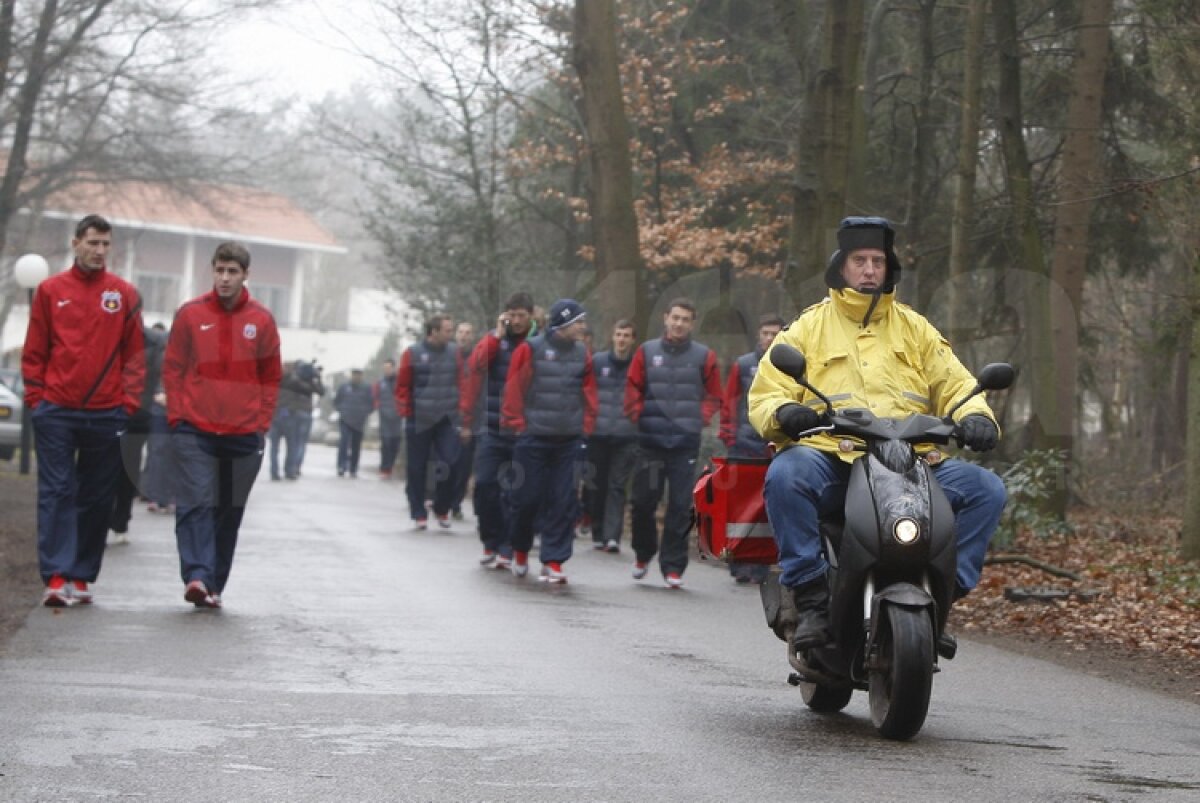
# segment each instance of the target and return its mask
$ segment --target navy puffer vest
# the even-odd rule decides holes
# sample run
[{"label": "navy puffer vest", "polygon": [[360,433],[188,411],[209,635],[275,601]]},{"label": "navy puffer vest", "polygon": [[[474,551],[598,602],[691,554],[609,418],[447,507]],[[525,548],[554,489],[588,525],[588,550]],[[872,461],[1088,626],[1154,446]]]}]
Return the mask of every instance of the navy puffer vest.
[{"label": "navy puffer vest", "polygon": [[640,442],[646,447],[659,449],[698,448],[703,427],[702,403],[706,396],[704,370],[710,349],[689,339],[682,343],[671,343],[661,338],[643,344],[646,377],[644,406],[639,421]]},{"label": "navy puffer vest", "polygon": [[413,418],[415,425],[422,429],[433,426],[446,416],[452,421],[457,421],[459,393],[457,358],[457,345],[449,344],[439,349],[432,348],[426,340],[409,347],[412,376],[412,394]]},{"label": "navy puffer vest", "polygon": [[593,370],[597,381],[599,409],[593,436],[615,438],[634,438],[637,433],[635,425],[624,413],[624,397],[629,366],[632,361],[632,350],[626,359],[618,360],[613,351],[605,351],[593,355]]},{"label": "navy puffer vest", "polygon": [[736,362],[741,391],[737,403],[737,411],[735,441],[735,448],[746,452],[765,449],[766,443],[759,435],[750,423],[748,417],[748,392],[756,374],[762,353],[756,351],[740,356]]},{"label": "navy puffer vest", "polygon": [[[506,380],[513,353],[518,346],[525,340],[525,334],[499,338],[498,348],[495,356],[488,367],[486,394],[486,420],[488,433],[500,434],[500,412]],[[482,343],[479,347],[485,347]]]},{"label": "navy puffer vest", "polygon": [[528,341],[532,354],[533,375],[524,400],[524,414],[527,434],[539,436],[582,436],[584,415],[583,384],[587,353],[586,348],[582,343],[540,334]]}]

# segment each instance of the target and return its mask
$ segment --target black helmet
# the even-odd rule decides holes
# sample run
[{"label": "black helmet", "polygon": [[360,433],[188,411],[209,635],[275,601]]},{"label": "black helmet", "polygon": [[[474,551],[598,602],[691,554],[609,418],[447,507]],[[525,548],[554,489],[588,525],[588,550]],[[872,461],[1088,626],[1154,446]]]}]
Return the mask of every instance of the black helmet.
[{"label": "black helmet", "polygon": [[887,274],[879,292],[891,292],[900,281],[902,268],[894,250],[895,232],[887,218],[871,216],[867,217],[853,216],[842,219],[837,232],[838,248],[830,257],[825,277],[827,286],[833,289],[845,289],[846,284],[841,272],[847,255],[856,249],[873,248],[881,250],[886,254]]}]

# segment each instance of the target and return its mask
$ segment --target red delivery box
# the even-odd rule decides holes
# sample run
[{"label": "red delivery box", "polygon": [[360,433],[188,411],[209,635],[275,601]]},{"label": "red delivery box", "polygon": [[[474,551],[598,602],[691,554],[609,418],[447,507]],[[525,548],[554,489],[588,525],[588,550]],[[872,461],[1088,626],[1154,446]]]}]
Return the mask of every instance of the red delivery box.
[{"label": "red delivery box", "polygon": [[753,564],[774,564],[778,555],[772,529],[768,521],[763,496],[763,486],[770,459],[731,459],[713,457],[711,470],[703,474],[696,483],[693,494],[699,547],[702,554],[719,560]]}]

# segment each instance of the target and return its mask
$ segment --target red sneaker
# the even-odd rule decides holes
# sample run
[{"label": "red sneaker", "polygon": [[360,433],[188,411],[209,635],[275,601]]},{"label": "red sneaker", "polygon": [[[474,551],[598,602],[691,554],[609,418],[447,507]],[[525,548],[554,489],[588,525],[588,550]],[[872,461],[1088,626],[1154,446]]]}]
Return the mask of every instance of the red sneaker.
[{"label": "red sneaker", "polygon": [[93,601],[93,595],[88,586],[87,582],[80,580],[72,580],[70,586],[70,593],[75,602],[82,604],[91,604]]},{"label": "red sneaker", "polygon": [[188,583],[185,588],[184,599],[199,607],[204,607],[206,602],[209,597],[209,592],[205,584],[199,580],[193,580]]},{"label": "red sneaker", "polygon": [[46,586],[43,596],[43,605],[47,607],[69,607],[75,603],[65,579],[61,576],[56,574],[51,577]]},{"label": "red sneaker", "polygon": [[673,589],[678,589],[683,587],[683,581],[681,575],[675,572],[670,572],[665,575],[664,580],[667,587]]},{"label": "red sneaker", "polygon": [[648,562],[640,561],[636,561],[632,573],[633,578],[636,580],[640,580],[644,578],[648,572]]},{"label": "red sneaker", "polygon": [[528,559],[528,552],[514,551],[512,558],[511,570],[514,575],[519,578],[526,576],[529,570]]},{"label": "red sneaker", "polygon": [[547,562],[542,568],[540,579],[551,584],[567,584],[567,577],[560,562]]}]

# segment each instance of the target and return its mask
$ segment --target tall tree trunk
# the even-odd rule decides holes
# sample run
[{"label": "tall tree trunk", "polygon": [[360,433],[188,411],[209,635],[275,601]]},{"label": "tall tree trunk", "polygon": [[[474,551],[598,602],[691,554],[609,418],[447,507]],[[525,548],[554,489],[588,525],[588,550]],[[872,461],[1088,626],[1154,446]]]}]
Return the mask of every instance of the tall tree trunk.
[{"label": "tall tree trunk", "polygon": [[639,251],[638,226],[633,205],[634,196],[628,124],[623,104],[616,33],[615,0],[575,0],[573,63],[581,81],[584,124],[589,148],[590,184],[590,203],[596,252],[596,278],[588,297],[610,316],[633,315],[641,331],[645,333],[652,305],[644,290],[646,284]]},{"label": "tall tree trunk", "polygon": [[1186,419],[1186,456],[1184,513],[1181,546],[1181,554],[1185,559],[1200,560],[1200,254],[1193,254],[1191,260],[1190,291],[1190,315],[1192,330],[1188,364],[1188,385]]},{"label": "tall tree trunk", "polygon": [[1067,112],[1067,128],[1057,190],[1058,210],[1056,215],[1052,264],[1055,355],[1059,361],[1058,402],[1059,425],[1065,448],[1073,456],[1076,425],[1079,329],[1089,245],[1089,224],[1097,189],[1102,185],[1099,130],[1101,122],[1106,68],[1108,62],[1112,0],[1082,0],[1080,28],[1073,65]]},{"label": "tall tree trunk", "polygon": [[971,254],[970,243],[972,232],[981,112],[981,81],[987,0],[969,0],[969,6],[963,62],[963,83],[956,182],[950,239],[951,243],[948,270],[950,295],[947,300],[949,309],[948,336],[957,340],[957,330],[965,328],[967,317],[962,292],[961,280],[967,271],[967,262]]},{"label": "tall tree trunk", "polygon": [[905,289],[909,298],[917,298],[919,309],[928,309],[935,282],[921,273],[918,254],[924,247],[923,242],[927,175],[931,156],[930,150],[938,124],[933,120],[931,111],[936,55],[934,37],[934,14],[938,0],[918,0],[918,44],[920,56],[917,97],[913,123],[914,130],[910,179],[906,202],[906,266],[913,285]]},{"label": "tall tree trunk", "polygon": [[[793,206],[789,237],[788,269],[785,275],[785,290],[798,306],[812,302],[813,285],[808,282],[823,275],[826,259],[833,246],[837,223],[847,209],[847,199],[854,172],[861,169],[864,125],[860,99],[865,8],[863,0],[826,3],[821,38],[820,62],[807,84],[804,111],[795,146],[796,168],[793,191]],[[802,29],[788,30],[804,21],[803,0],[791,0],[791,4],[777,1],[788,37],[794,48],[802,48]],[[800,69],[808,62],[807,51],[793,50]]]},{"label": "tall tree trunk", "polygon": [[[1025,299],[1025,339],[1027,363],[1024,375],[1029,381],[1033,413],[1029,422],[1032,448],[1043,450],[1060,450],[1067,444],[1059,408],[1057,384],[1061,376],[1054,350],[1054,331],[1049,270],[1037,218],[1032,171],[1023,132],[1023,116],[1016,0],[993,0],[993,7],[999,64],[998,121],[1006,175],[1006,190],[1012,211],[1012,232],[1016,239],[1019,264],[1028,282],[1023,291]],[[1044,513],[1062,516],[1065,512],[1067,494],[1064,474],[1041,505]]]}]

